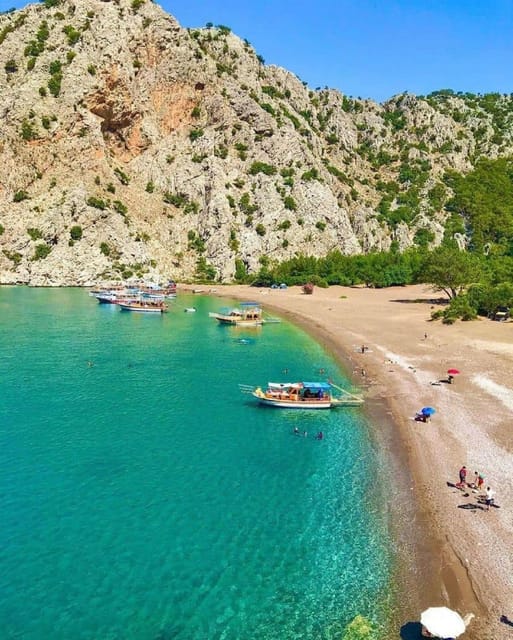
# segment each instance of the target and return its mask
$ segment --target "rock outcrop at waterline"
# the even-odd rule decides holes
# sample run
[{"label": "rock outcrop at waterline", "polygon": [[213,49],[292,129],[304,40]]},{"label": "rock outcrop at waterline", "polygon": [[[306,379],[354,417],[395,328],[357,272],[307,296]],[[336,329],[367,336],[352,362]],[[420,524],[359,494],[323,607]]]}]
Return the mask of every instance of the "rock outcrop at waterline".
[{"label": "rock outcrop at waterline", "polygon": [[467,172],[481,153],[493,157],[512,152],[510,97],[494,96],[492,110],[485,97],[440,92],[425,99],[402,94],[381,105],[368,100],[353,99],[330,89],[311,90],[292,73],[265,63],[248,42],[240,39],[224,26],[187,30],[150,0],[47,0],[0,16],[0,282],[39,285],[85,285],[99,280],[145,275],[188,279],[198,276],[224,281],[231,280],[237,268],[255,272],[264,260],[284,260],[299,252],[321,256],[336,248],[346,254],[407,247],[420,242],[436,245],[442,239],[446,215],[442,206],[449,195],[441,180],[447,167]]}]

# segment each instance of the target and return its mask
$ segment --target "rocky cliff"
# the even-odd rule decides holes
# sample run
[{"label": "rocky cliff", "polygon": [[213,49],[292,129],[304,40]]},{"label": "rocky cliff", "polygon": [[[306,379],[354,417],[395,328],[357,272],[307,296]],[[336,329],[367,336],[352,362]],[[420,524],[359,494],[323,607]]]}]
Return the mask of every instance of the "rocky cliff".
[{"label": "rocky cliff", "polygon": [[312,90],[285,69],[266,65],[249,44],[223,25],[187,31],[150,0],[49,0],[0,16],[0,282],[39,285],[84,285],[104,280],[136,276],[232,280],[236,271],[256,272],[262,260],[283,260],[299,252],[320,256],[335,248],[347,254],[440,243],[447,215],[442,206],[450,195],[442,179],[447,168],[467,172],[481,155],[492,157],[511,154],[513,105],[510,96],[457,94],[445,90],[424,98],[401,94],[382,104],[351,98],[329,88]]}]

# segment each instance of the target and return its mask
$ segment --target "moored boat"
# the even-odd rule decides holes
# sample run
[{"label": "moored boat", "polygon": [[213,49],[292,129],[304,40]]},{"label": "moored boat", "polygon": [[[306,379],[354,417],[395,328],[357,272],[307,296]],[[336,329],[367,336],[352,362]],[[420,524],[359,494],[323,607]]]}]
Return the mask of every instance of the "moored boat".
[{"label": "moored boat", "polygon": [[121,300],[133,297],[138,294],[138,290],[124,287],[121,288],[101,289],[89,292],[91,296],[96,298],[100,304],[117,304]]},{"label": "moored boat", "polygon": [[167,311],[168,307],[164,302],[145,299],[140,299],[138,300],[119,300],[117,303],[121,310],[130,311],[149,313],[163,313]]},{"label": "moored boat", "polygon": [[176,297],[177,289],[177,285],[173,280],[169,280],[166,284],[162,285],[156,284],[157,283],[141,284],[139,287],[139,291],[143,294],[149,296],[160,296],[163,298],[172,298]]},{"label": "moored boat", "polygon": [[173,280],[169,280],[166,284],[162,285],[154,283],[134,282],[124,285],[119,285],[107,286],[97,289],[91,290],[90,295],[98,300],[102,304],[106,303],[117,304],[121,301],[140,296],[154,300],[163,301],[166,299],[176,298],[177,286]]},{"label": "moored boat", "polygon": [[119,298],[119,292],[109,291],[99,292],[94,295],[100,304],[116,304]]},{"label": "moored boat", "polygon": [[257,326],[264,323],[262,308],[257,302],[241,302],[238,307],[227,309],[223,309],[218,312],[210,312],[209,317],[215,318],[220,324],[250,326]]},{"label": "moored boat", "polygon": [[[277,383],[269,382],[265,390],[260,387],[255,388],[244,385],[239,385],[242,391],[250,394],[258,400],[260,404],[273,407],[295,409],[327,409],[342,406],[360,406],[363,402],[363,397],[349,392],[329,382],[291,382]],[[332,388],[337,388],[341,395],[335,395]]]}]

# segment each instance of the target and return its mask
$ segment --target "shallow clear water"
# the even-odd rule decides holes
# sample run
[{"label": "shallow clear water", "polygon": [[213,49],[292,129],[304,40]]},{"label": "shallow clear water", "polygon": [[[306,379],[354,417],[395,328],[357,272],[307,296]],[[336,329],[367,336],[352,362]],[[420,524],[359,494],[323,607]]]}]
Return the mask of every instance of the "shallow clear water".
[{"label": "shallow clear water", "polygon": [[[303,332],[285,322],[256,329],[221,328],[207,313],[228,303],[210,297],[178,296],[165,316],[122,312],[114,305],[100,305],[82,289],[42,290],[3,287],[0,291],[0,514],[0,624],[2,639],[45,640],[201,640],[338,638],[356,613],[364,615],[380,626],[386,624],[392,560],[385,508],[372,480],[381,462],[369,438],[369,429],[359,409],[311,412],[264,409],[239,392],[238,383],[259,384],[286,379],[345,379],[333,360]],[[295,425],[309,433],[307,438],[292,435]],[[326,436],[322,442],[312,437],[321,429]],[[182,311],[194,304],[196,314]]]}]

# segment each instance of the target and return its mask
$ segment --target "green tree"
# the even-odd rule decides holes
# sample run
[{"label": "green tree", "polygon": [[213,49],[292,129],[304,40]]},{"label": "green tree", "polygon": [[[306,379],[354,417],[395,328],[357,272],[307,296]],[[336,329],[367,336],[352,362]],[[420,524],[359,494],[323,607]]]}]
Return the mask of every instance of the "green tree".
[{"label": "green tree", "polygon": [[37,138],[37,133],[34,127],[33,123],[32,123],[26,119],[23,119],[21,127],[21,136],[23,140],[28,141],[33,140]]},{"label": "green tree", "polygon": [[67,25],[63,27],[63,31],[66,35],[68,40],[68,43],[72,46],[78,42],[82,34],[71,25]]},{"label": "green tree", "polygon": [[292,196],[286,196],[283,200],[285,208],[289,210],[295,211],[297,208],[296,202]]},{"label": "green tree", "polygon": [[42,233],[39,229],[35,228],[27,228],[27,232],[33,241],[40,239],[43,237]]},{"label": "green tree", "polygon": [[263,173],[266,175],[274,175],[276,172],[276,168],[273,166],[263,162],[256,161],[252,163],[252,164],[248,172],[252,175],[256,175],[259,173]]},{"label": "green tree", "polygon": [[15,73],[18,69],[18,67],[16,61],[12,59],[9,59],[5,64],[5,69],[6,73]]},{"label": "green tree", "polygon": [[482,284],[470,286],[467,295],[468,302],[470,306],[482,315],[489,315],[494,313],[499,306],[513,308],[513,282],[505,282],[497,285],[484,285]]},{"label": "green tree", "polygon": [[194,129],[190,131],[189,136],[190,141],[193,142],[195,141],[204,135],[204,131],[201,129]]},{"label": "green tree", "polygon": [[443,291],[451,300],[464,292],[471,284],[479,282],[482,272],[481,265],[478,258],[470,253],[443,246],[436,249],[428,255],[422,275],[423,281],[430,283],[435,291]]},{"label": "green tree", "polygon": [[93,196],[87,199],[86,202],[87,205],[101,210],[105,210],[108,206],[106,202],[100,199]]},{"label": "green tree", "polygon": [[83,234],[82,230],[82,226],[76,225],[70,228],[70,235],[73,240],[79,240],[81,239]]},{"label": "green tree", "polygon": [[196,275],[200,280],[210,282],[215,280],[216,275],[216,271],[214,267],[208,263],[204,256],[200,256],[197,261],[196,266]]},{"label": "green tree", "polygon": [[15,193],[13,198],[13,202],[20,202],[24,200],[29,199],[29,195],[27,191],[23,190],[20,190]]},{"label": "green tree", "polygon": [[33,262],[38,260],[43,259],[48,256],[52,249],[51,246],[50,246],[45,243],[40,243],[36,245],[34,254],[32,258]]},{"label": "green tree", "polygon": [[100,245],[100,250],[102,254],[108,257],[111,253],[112,252],[111,248],[108,243],[104,242],[103,241]]},{"label": "green tree", "polygon": [[235,273],[234,278],[236,282],[245,282],[247,278],[247,269],[245,263],[240,259],[235,259]]},{"label": "green tree", "polygon": [[52,75],[47,85],[50,92],[55,98],[60,94],[62,78],[62,72],[57,72]]}]

